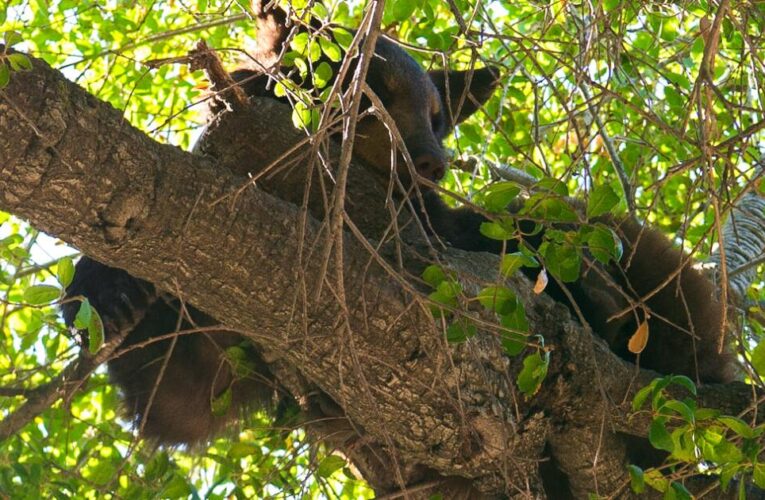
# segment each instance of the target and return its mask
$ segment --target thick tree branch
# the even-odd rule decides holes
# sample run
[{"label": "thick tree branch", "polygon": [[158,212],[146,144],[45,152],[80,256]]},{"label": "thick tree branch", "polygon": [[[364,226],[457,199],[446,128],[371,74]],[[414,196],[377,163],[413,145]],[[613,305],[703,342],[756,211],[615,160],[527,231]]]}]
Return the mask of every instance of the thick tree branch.
[{"label": "thick tree branch", "polygon": [[[289,121],[265,103],[244,118],[221,122],[208,136],[207,158],[155,143],[124,121],[121,114],[88,94],[36,59],[32,72],[14,73],[10,85],[0,92],[0,207],[63,239],[105,263],[122,268],[184,298],[238,331],[246,332],[275,366],[289,366],[332,397],[350,419],[377,443],[393,443],[397,467],[424,466],[444,474],[478,479],[482,492],[539,493],[536,468],[546,441],[566,438],[550,429],[563,422],[575,429],[578,442],[603,443],[599,461],[586,470],[581,459],[568,470],[575,491],[598,491],[603,495],[623,482],[617,458],[620,445],[605,435],[617,430],[645,436],[646,420],[629,420],[627,402],[652,375],[622,361],[570,318],[564,306],[530,292],[524,278],[510,280],[526,307],[532,332],[542,333],[553,352],[549,375],[539,394],[530,400],[515,395],[514,380],[521,363],[505,358],[497,338],[488,330],[456,348],[448,345],[418,292],[401,275],[417,272],[419,263],[411,247],[381,246],[396,265],[384,264],[368,251],[371,244],[346,235],[343,244],[346,303],[338,305],[331,282],[317,283],[324,266],[313,253],[329,235],[320,221],[328,213],[321,182],[312,182],[311,194],[304,195],[306,181],[315,173],[303,166]],[[355,164],[349,171],[347,211],[351,220],[369,236],[385,241],[395,223],[383,216],[396,208],[383,183],[371,181],[376,175]],[[460,276],[468,291],[496,279],[496,257],[449,250],[440,255]],[[749,406],[751,392],[702,388],[706,404],[734,413]],[[560,462],[571,453],[571,446],[561,445],[551,451]],[[271,166],[280,155],[291,161],[290,173]],[[243,173],[259,176],[258,183],[282,199],[250,185]],[[352,327],[351,335],[339,335],[343,313]],[[307,211],[283,200],[300,204],[305,198]]]},{"label": "thick tree branch", "polygon": [[[358,241],[346,237],[346,290],[351,303],[346,304],[354,329],[351,345],[347,338],[334,335],[341,312],[328,282],[315,297],[321,266],[310,252],[325,235],[320,224],[310,217],[304,219],[297,208],[253,188],[233,197],[242,181],[209,161],[154,142],[125,122],[118,112],[92,97],[37,60],[33,71],[15,74],[0,100],[0,208],[28,219],[35,226],[65,240],[107,264],[123,268],[170,291],[181,291],[186,299],[235,328],[249,333],[270,357],[296,367],[337,401],[354,421],[382,441],[390,439],[403,459],[428,465],[444,472],[474,477],[499,468],[508,455],[535,457],[544,436],[526,440],[498,402],[508,391],[504,364],[494,365],[476,355],[453,359],[420,296],[402,288],[375,265]],[[474,387],[462,386],[467,378]]]}]

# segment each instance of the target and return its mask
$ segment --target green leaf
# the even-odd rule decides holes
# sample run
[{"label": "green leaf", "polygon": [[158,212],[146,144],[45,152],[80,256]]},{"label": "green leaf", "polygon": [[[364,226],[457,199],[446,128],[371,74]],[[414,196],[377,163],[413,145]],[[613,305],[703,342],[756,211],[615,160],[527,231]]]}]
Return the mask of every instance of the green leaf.
[{"label": "green leaf", "polygon": [[696,385],[689,377],[682,375],[675,375],[670,377],[670,383],[680,385],[686,388],[694,397],[697,393]]},{"label": "green leaf", "polygon": [[279,81],[281,82],[276,82],[274,85],[273,91],[275,96],[278,97],[283,97],[287,96],[287,85],[283,82]]},{"label": "green leaf", "polygon": [[751,363],[756,372],[761,375],[765,377],[765,341],[761,341],[751,352]]},{"label": "green leaf", "polygon": [[162,490],[158,496],[161,498],[167,498],[172,499],[189,497],[192,493],[193,489],[186,479],[179,475],[175,474],[170,481]]},{"label": "green leaf", "polygon": [[351,44],[353,40],[353,34],[347,30],[343,28],[334,28],[332,32],[334,39],[343,50],[343,51],[347,51]]},{"label": "green leaf", "polygon": [[501,343],[507,355],[513,357],[518,355],[523,351],[527,344],[527,337],[519,332],[504,330],[501,337]]},{"label": "green leaf", "polygon": [[644,472],[644,476],[645,482],[650,486],[656,490],[660,492],[665,492],[669,486],[669,482],[658,469],[650,469]]},{"label": "green leaf", "polygon": [[645,479],[643,471],[641,468],[635,465],[628,465],[628,469],[630,477],[631,487],[634,493],[643,493],[645,490]]},{"label": "green leaf", "polygon": [[79,330],[87,330],[92,320],[92,312],[93,310],[89,301],[86,297],[85,299],[81,301],[80,306],[74,320],[74,326]]},{"label": "green leaf", "polygon": [[49,285],[33,285],[26,289],[23,294],[23,301],[31,305],[40,305],[47,304],[59,298],[62,290],[58,287]]},{"label": "green leaf", "polygon": [[695,420],[694,413],[687,405],[680,401],[676,400],[669,400],[662,405],[659,409],[659,413],[667,415],[670,411],[678,413],[687,422],[692,424]]},{"label": "green leaf", "polygon": [[617,205],[619,201],[619,197],[607,183],[594,188],[591,192],[589,196],[587,208],[587,217],[592,218],[607,213]]},{"label": "green leaf", "polygon": [[520,186],[513,182],[505,182],[494,183],[485,190],[482,196],[482,203],[489,211],[501,213],[506,211],[508,205],[512,201],[520,194],[521,190]]},{"label": "green leaf", "polygon": [[25,54],[19,53],[8,54],[7,59],[10,66],[13,71],[29,70],[32,69],[32,64],[29,58]]},{"label": "green leaf", "polygon": [[150,462],[146,466],[145,475],[145,479],[150,480],[158,479],[164,476],[168,471],[170,467],[170,462],[169,457],[166,451],[163,450],[158,452]]},{"label": "green leaf", "polygon": [[[741,466],[733,464],[727,464],[722,467],[720,474],[720,483],[724,492],[727,490],[730,482],[738,473],[741,469]],[[744,482],[740,483],[743,484]]]},{"label": "green leaf", "polygon": [[652,393],[653,389],[653,383],[652,383],[640,389],[635,396],[632,403],[632,410],[637,411],[641,409],[645,402]]},{"label": "green leaf", "polygon": [[437,291],[447,297],[456,298],[462,291],[462,286],[458,282],[451,280],[444,280],[437,286]]},{"label": "green leaf", "polygon": [[309,59],[313,62],[319,61],[322,53],[320,44],[314,39],[309,42],[308,49],[308,55]]},{"label": "green leaf", "polygon": [[346,465],[346,460],[339,456],[335,455],[328,455],[321,460],[318,467],[316,472],[319,477],[328,478],[334,473],[338,470],[342,468]]},{"label": "green leaf", "polygon": [[742,461],[744,457],[740,448],[726,439],[722,439],[714,448],[714,461],[718,463],[738,463]]},{"label": "green leaf", "polygon": [[546,196],[542,197],[537,196],[529,198],[526,202],[526,205],[529,209],[529,213],[538,219],[550,222],[574,222],[578,220],[576,212],[567,201],[561,198]]},{"label": "green leaf", "polygon": [[681,111],[685,105],[685,99],[674,87],[670,86],[666,86],[664,89],[664,93],[667,101],[671,107],[676,108]]},{"label": "green leaf", "polygon": [[315,70],[313,74],[313,82],[317,88],[323,88],[327,86],[332,78],[333,72],[331,66],[326,62],[321,62]]},{"label": "green leaf", "polygon": [[292,111],[292,119],[293,125],[297,128],[302,129],[310,127],[312,119],[311,114],[311,110],[307,107],[301,102],[297,102],[294,107]]},{"label": "green leaf", "polygon": [[481,234],[492,240],[497,240],[501,241],[513,239],[515,236],[515,227],[511,227],[498,221],[494,221],[490,222],[481,222]]},{"label": "green leaf", "polygon": [[464,123],[459,126],[459,134],[464,137],[469,141],[474,144],[478,144],[482,142],[482,131],[480,131],[478,127],[471,123]]},{"label": "green leaf", "polygon": [[603,0],[603,9],[605,12],[609,12],[614,10],[615,9],[621,4],[621,0]]},{"label": "green leaf", "polygon": [[29,314],[29,318],[25,326],[26,326],[25,331],[18,331],[22,336],[21,349],[30,349],[40,338],[39,334],[44,324],[42,311],[38,309],[30,309],[24,312]]},{"label": "green leaf", "polygon": [[338,45],[323,37],[318,40],[322,50],[322,51],[327,57],[330,61],[334,62],[338,62],[342,60],[343,55],[342,51]]},{"label": "green leaf", "polygon": [[240,442],[236,442],[232,444],[227,453],[227,457],[232,459],[237,460],[250,457],[259,455],[260,449],[256,445],[249,443]]},{"label": "green leaf", "polygon": [[391,13],[394,19],[400,22],[409,20],[413,13],[417,7],[417,2],[410,0],[393,0],[391,7]]},{"label": "green leaf", "polygon": [[694,462],[697,457],[697,450],[693,432],[689,426],[682,426],[675,429],[671,434],[673,445],[672,457],[685,462]]},{"label": "green leaf", "polygon": [[3,37],[4,43],[7,47],[11,47],[23,41],[23,37],[19,32],[15,31],[7,31],[3,33]]},{"label": "green leaf", "polygon": [[447,341],[451,343],[461,343],[472,337],[476,334],[477,330],[476,326],[463,318],[461,318],[449,325],[446,332]]},{"label": "green leaf", "polygon": [[446,279],[446,275],[441,267],[436,265],[430,265],[423,271],[422,276],[423,280],[430,285],[435,288],[442,282]]},{"label": "green leaf", "polygon": [[509,312],[502,315],[500,319],[501,325],[520,333],[527,333],[529,330],[529,326],[527,318],[526,319],[525,309],[522,303],[516,298],[516,299],[513,309]]},{"label": "green leaf", "polygon": [[765,489],[765,464],[760,463],[756,463],[753,468],[753,479],[756,486],[762,489]]},{"label": "green leaf", "polygon": [[569,195],[568,189],[565,183],[558,179],[547,177],[542,179],[535,184],[535,190],[542,191],[548,191],[556,194],[562,197],[565,197]]},{"label": "green leaf", "polygon": [[750,427],[747,423],[737,417],[729,416],[720,416],[717,420],[726,426],[739,436],[749,439],[757,438],[755,430]]},{"label": "green leaf", "polygon": [[502,260],[500,264],[500,269],[502,273],[503,277],[511,277],[516,271],[522,267],[527,267],[534,268],[539,267],[539,263],[533,258],[521,252],[514,252],[502,256]]},{"label": "green leaf", "polygon": [[214,416],[222,416],[226,414],[231,407],[233,396],[230,386],[221,393],[215,397],[211,401],[211,411]]},{"label": "green leaf", "polygon": [[710,420],[716,418],[720,415],[720,411],[715,409],[703,408],[698,408],[695,413],[695,417],[697,422],[701,421]]},{"label": "green leaf", "polygon": [[294,36],[290,42],[291,49],[299,53],[304,54],[310,40],[309,33],[305,32],[300,32]]},{"label": "green leaf", "polygon": [[649,440],[653,447],[662,450],[670,452],[674,451],[674,445],[672,439],[665,426],[666,418],[662,417],[659,417],[652,420],[649,432]]},{"label": "green leaf", "polygon": [[91,308],[91,318],[87,328],[88,334],[88,346],[90,354],[96,354],[104,342],[104,327],[100,316],[96,310]]},{"label": "green leaf", "polygon": [[666,493],[673,492],[673,496],[669,497],[665,494],[665,499],[670,498],[678,500],[691,500],[692,496],[688,490],[680,483],[673,481],[670,486]]},{"label": "green leaf", "polygon": [[653,386],[652,397],[652,408],[656,410],[663,405],[666,399],[664,395],[664,389],[672,383],[672,376],[665,376],[652,381]]},{"label": "green leaf", "polygon": [[523,367],[517,378],[517,383],[520,390],[528,397],[533,396],[540,388],[543,381],[546,376],[549,363],[549,355],[547,352],[544,357],[538,351],[524,358]]},{"label": "green leaf", "polygon": [[438,304],[450,307],[455,307],[457,303],[456,297],[461,293],[462,289],[459,283],[449,280],[445,280],[438,284],[437,289],[428,296],[435,304],[431,309],[434,316],[442,316],[445,312]]},{"label": "green leaf", "polygon": [[591,230],[587,236],[587,245],[590,252],[598,261],[604,264],[608,264],[612,260],[618,263],[621,258],[623,253],[623,248],[621,240],[612,229],[599,224],[591,227]]},{"label": "green leaf", "polygon": [[64,288],[68,287],[71,283],[74,276],[74,265],[72,259],[69,257],[65,257],[60,259],[57,265],[57,278],[59,282]]},{"label": "green leaf", "polygon": [[4,61],[0,60],[0,89],[1,89],[7,86],[10,80],[10,70],[8,66]]},{"label": "green leaf", "polygon": [[517,306],[517,298],[514,292],[506,287],[500,286],[490,286],[481,290],[477,297],[480,303],[486,308],[494,311],[499,314],[507,314],[513,311]]},{"label": "green leaf", "polygon": [[559,279],[565,282],[574,282],[578,280],[580,276],[581,262],[581,256],[575,247],[569,244],[560,244],[553,242],[548,242],[539,248],[544,257],[544,263],[549,272]]}]

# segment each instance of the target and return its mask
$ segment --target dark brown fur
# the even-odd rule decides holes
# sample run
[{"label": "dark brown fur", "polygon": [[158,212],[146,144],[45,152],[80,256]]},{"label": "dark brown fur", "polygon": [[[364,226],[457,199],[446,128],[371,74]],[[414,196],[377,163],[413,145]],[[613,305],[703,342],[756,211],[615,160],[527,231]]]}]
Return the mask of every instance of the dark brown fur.
[{"label": "dark brown fur", "polygon": [[[241,335],[215,327],[220,323],[187,304],[184,313],[179,300],[166,294],[157,294],[153,286],[147,282],[134,278],[124,271],[106,266],[84,256],[77,264],[74,278],[67,290],[69,296],[85,296],[102,316],[107,340],[128,328],[130,332],[109,364],[109,377],[123,392],[125,412],[129,420],[143,427],[143,436],[163,444],[194,444],[215,436],[247,406],[270,406],[274,393],[272,378],[257,354]],[[218,415],[213,415],[212,402],[222,397],[227,390],[231,390],[231,404]],[[74,300],[62,306],[65,323],[72,325],[80,303]],[[231,347],[239,347],[246,356],[245,363],[235,361],[224,352]]]},{"label": "dark brown fur", "polygon": [[[697,381],[710,383],[731,381],[736,375],[735,357],[726,349],[718,354],[717,346],[722,330],[722,305],[718,300],[715,287],[708,278],[692,267],[693,262],[658,230],[642,225],[632,218],[617,219],[602,217],[598,220],[614,228],[623,241],[623,256],[619,264],[584,266],[580,279],[565,286],[594,332],[604,338],[615,353],[627,360],[638,361],[627,348],[627,343],[648,311],[649,340],[639,359],[640,366],[666,374],[683,374]],[[486,218],[468,208],[450,209],[434,192],[424,194],[424,212],[433,231],[457,248],[471,251],[502,252],[501,242],[484,237],[479,229]],[[568,296],[552,278],[545,292],[560,302],[569,303]],[[542,242],[543,232],[523,240],[535,249]],[[534,223],[522,220],[518,222],[522,233],[531,233]],[[507,253],[518,251],[518,240],[508,240]],[[533,280],[539,270],[525,267],[524,272]],[[613,317],[620,311],[628,311],[618,317]]]},{"label": "dark brown fur", "polygon": [[[244,339],[236,333],[215,330],[172,336],[174,332],[215,325],[217,321],[189,306],[183,315],[177,299],[156,293],[150,284],[85,257],[77,265],[75,279],[67,291],[70,296],[87,296],[105,320],[107,339],[130,329],[119,356],[109,362],[110,377],[122,390],[130,419],[143,427],[143,436],[163,444],[198,443],[216,435],[245,408],[268,406],[273,396],[273,382],[267,367],[252,349],[246,351],[255,368],[249,373],[237,374],[225,353],[226,349],[240,345]],[[490,96],[495,84],[495,70],[486,68],[468,72],[423,72],[411,57],[390,40],[379,39],[366,81],[393,117],[419,174],[437,181],[446,170],[446,158],[441,141],[454,125],[467,117]],[[675,280],[646,302],[651,315],[651,339],[641,359],[642,365],[666,373],[681,373],[707,381],[729,380],[730,356],[717,354],[713,347],[719,332],[720,309],[709,281],[686,265],[681,274],[679,288],[691,315],[686,315]],[[624,347],[635,326],[631,315],[616,321],[608,321],[610,316],[630,303],[619,296],[596,270],[604,271],[621,286],[630,285],[636,293],[630,292],[632,299],[649,292],[675,270],[683,257],[662,234],[625,219],[619,225],[626,238],[625,255],[635,254],[623,274],[617,269],[595,268],[570,287],[592,328],[604,337],[618,354],[630,358]],[[423,190],[425,212],[434,231],[457,248],[500,253],[499,243],[482,237],[478,228],[485,218],[468,209],[450,210],[433,191]],[[358,125],[354,153],[376,168],[390,171],[390,136],[383,125],[371,116]],[[283,13],[270,11],[260,14],[257,57],[265,67],[274,64],[286,34]],[[269,95],[265,77],[250,69],[241,69],[232,75],[250,95]],[[228,390],[232,390],[232,403],[222,416],[213,416],[212,403]],[[73,301],[63,307],[66,322],[71,325],[79,304]],[[553,282],[547,291],[560,301],[566,298]],[[171,338],[156,342],[146,342],[169,334]],[[398,157],[399,171],[405,165],[402,155]],[[444,98],[447,79],[450,90],[448,98]],[[694,331],[697,340],[692,343],[689,331]],[[660,318],[666,318],[676,326],[671,326]],[[629,249],[638,241],[634,253]]]}]

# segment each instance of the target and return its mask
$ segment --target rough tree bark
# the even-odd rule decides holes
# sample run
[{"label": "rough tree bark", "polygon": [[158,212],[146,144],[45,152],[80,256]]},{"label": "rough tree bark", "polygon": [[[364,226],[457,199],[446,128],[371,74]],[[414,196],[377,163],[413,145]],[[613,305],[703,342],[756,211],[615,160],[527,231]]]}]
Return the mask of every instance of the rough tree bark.
[{"label": "rough tree bark", "polygon": [[[459,347],[449,346],[412,279],[422,268],[424,255],[441,260],[457,271],[468,290],[497,279],[497,257],[389,240],[392,225],[389,214],[395,206],[379,176],[355,164],[349,182],[347,226],[344,248],[345,301],[337,300],[322,256],[330,238],[323,220],[326,195],[318,178],[312,178],[313,194],[303,210],[303,187],[317,157],[310,149],[286,154],[291,170],[261,177],[256,188],[242,174],[260,172],[294,146],[299,137],[280,104],[259,101],[256,109],[218,125],[226,139],[209,137],[208,156],[193,155],[155,142],[128,124],[116,110],[97,100],[37,59],[32,72],[14,73],[9,86],[0,92],[0,208],[27,219],[31,224],[80,248],[83,252],[175,293],[254,340],[283,384],[297,395],[318,387],[336,403],[353,426],[355,436],[332,441],[356,463],[380,494],[409,488],[415,497],[432,491],[522,497],[543,495],[538,465],[548,451],[568,476],[573,493],[628,494],[623,442],[617,433],[646,436],[649,416],[628,419],[630,398],[655,375],[623,362],[570,317],[566,308],[532,292],[523,277],[508,280],[525,304],[532,332],[542,334],[553,355],[548,375],[537,397],[525,399],[513,388],[520,361],[506,358],[490,326]],[[752,389],[742,384],[701,387],[700,403],[735,414],[749,406]]]}]

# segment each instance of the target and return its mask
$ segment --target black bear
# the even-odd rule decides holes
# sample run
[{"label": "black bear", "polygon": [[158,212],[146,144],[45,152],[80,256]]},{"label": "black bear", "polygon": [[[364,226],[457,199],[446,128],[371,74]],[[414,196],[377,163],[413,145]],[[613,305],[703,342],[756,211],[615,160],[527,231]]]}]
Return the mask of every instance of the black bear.
[{"label": "black bear", "polygon": [[[128,413],[140,426],[143,436],[162,444],[198,443],[214,436],[245,407],[268,405],[273,393],[273,380],[265,364],[238,333],[211,331],[218,321],[118,269],[108,267],[84,256],[77,265],[75,277],[66,294],[71,297],[87,297],[103,318],[107,339],[128,331],[119,356],[109,361],[110,376],[123,392]],[[630,360],[626,341],[646,315],[650,326],[650,341],[640,357],[641,365],[665,373],[681,373],[706,382],[726,381],[732,377],[733,357],[715,349],[720,330],[721,306],[714,297],[714,288],[663,235],[630,219],[603,219],[621,235],[625,246],[623,262],[609,266],[595,265],[569,286],[571,295],[594,331],[605,338],[615,352]],[[446,156],[441,142],[452,126],[472,114],[493,93],[497,70],[487,68],[463,72],[424,72],[406,52],[389,39],[379,38],[366,80],[396,123],[419,175],[436,181],[446,170]],[[455,247],[467,250],[495,252],[515,251],[519,241],[510,239],[505,246],[480,234],[480,225],[488,219],[468,208],[450,209],[434,191],[424,188],[414,202],[424,225]],[[358,125],[354,154],[383,171],[390,170],[390,143],[388,131],[379,121],[370,116]],[[279,8],[259,11],[257,60],[262,67],[274,64],[285,40],[284,14]],[[249,96],[269,95],[266,77],[260,70],[241,69],[231,74]],[[76,300],[63,305],[64,319],[72,326],[79,305]],[[633,313],[613,320],[612,315],[635,301],[641,304],[637,318]],[[546,291],[559,301],[568,302],[568,295],[553,281]],[[520,234],[531,234],[534,222],[519,220]],[[524,239],[533,247],[541,243],[542,232]]]},{"label": "black bear", "polygon": [[[219,322],[169,294],[158,292],[152,284],[135,278],[122,270],[106,266],[84,256],[77,264],[74,278],[67,290],[68,297],[86,297],[103,319],[107,340],[129,330],[117,356],[108,362],[110,378],[122,391],[128,416],[139,425],[143,437],[164,444],[193,444],[207,440],[236,418],[243,407],[269,407],[275,387],[265,364],[240,334],[210,329]],[[375,47],[376,56],[371,62],[366,81],[394,119],[420,175],[436,180],[446,171],[446,157],[441,144],[452,125],[468,117],[490,96],[495,84],[495,74],[489,69],[427,73],[391,39],[379,38]],[[354,153],[376,167],[387,171],[390,152],[388,133],[382,123],[371,117],[358,124]],[[272,64],[284,41],[284,12],[276,8],[262,12],[258,20],[258,56],[260,65]],[[249,96],[271,95],[265,76],[258,70],[240,69],[231,74]],[[79,307],[79,301],[67,301],[62,307],[65,322],[72,326]],[[449,101],[442,99],[447,79],[449,83]]]}]

